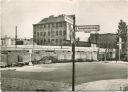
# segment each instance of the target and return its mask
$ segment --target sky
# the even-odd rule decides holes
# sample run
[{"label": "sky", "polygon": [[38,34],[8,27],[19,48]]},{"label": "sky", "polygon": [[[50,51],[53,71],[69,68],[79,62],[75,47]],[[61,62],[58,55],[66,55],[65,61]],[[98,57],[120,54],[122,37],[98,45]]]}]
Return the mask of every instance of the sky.
[{"label": "sky", "polygon": [[[2,37],[6,35],[11,37],[15,37],[15,26],[19,27],[18,28],[18,37],[21,38],[32,38],[33,34],[33,24],[35,24],[37,23],[44,18],[50,16],[50,15],[54,15],[56,16],[62,14],[75,14],[76,16],[76,24],[79,25],[100,25],[100,29],[99,33],[116,33],[116,32],[118,28],[118,23],[122,18],[128,25],[128,0],[1,0],[1,24],[1,35]],[[81,37],[81,39],[87,38],[87,35],[89,34],[81,33],[76,34]]]}]

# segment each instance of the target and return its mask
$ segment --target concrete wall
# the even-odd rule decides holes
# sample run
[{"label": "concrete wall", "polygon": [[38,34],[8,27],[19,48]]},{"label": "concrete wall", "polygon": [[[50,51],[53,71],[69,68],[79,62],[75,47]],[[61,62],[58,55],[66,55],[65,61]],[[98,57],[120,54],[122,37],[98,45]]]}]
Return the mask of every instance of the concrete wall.
[{"label": "concrete wall", "polygon": [[[52,56],[59,60],[65,59],[70,60],[71,60],[72,56],[72,52],[70,51],[65,51],[57,50],[59,51],[55,50],[57,51],[52,50],[52,51],[47,52],[49,51],[36,51],[39,53],[37,54],[32,55],[32,58],[38,60],[46,56]],[[75,59],[86,59],[84,60],[89,59],[97,60],[97,52],[88,52],[80,51],[76,51],[75,54]]]}]

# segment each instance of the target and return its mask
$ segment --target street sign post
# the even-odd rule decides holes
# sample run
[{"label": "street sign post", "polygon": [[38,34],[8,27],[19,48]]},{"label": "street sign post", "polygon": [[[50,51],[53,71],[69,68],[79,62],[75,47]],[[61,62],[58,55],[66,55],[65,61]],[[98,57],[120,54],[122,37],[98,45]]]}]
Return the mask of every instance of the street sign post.
[{"label": "street sign post", "polygon": [[75,32],[82,32],[86,33],[95,32],[96,30],[96,32],[100,30],[100,26],[98,25],[84,25],[76,26],[75,23],[75,14],[73,17],[73,30],[71,30],[70,38],[72,46],[72,63],[73,61],[72,66],[72,91],[75,91],[75,45],[76,43]]},{"label": "street sign post", "polygon": [[73,61],[72,66],[72,91],[75,91],[75,14],[73,17],[73,24],[72,37],[72,63]]}]

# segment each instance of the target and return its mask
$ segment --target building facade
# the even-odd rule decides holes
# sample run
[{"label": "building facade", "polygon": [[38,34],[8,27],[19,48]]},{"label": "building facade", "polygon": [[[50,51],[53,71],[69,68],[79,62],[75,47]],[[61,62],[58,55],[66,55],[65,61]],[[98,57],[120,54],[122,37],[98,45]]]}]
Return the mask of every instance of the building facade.
[{"label": "building facade", "polygon": [[66,44],[66,40],[69,40],[70,38],[70,34],[72,29],[73,29],[72,25],[73,27],[73,16],[75,15],[61,15],[57,16],[50,16],[47,18],[45,18],[38,23],[37,24],[33,24],[33,39],[36,44],[37,42],[37,45],[57,45],[61,46],[59,45],[64,45]]}]

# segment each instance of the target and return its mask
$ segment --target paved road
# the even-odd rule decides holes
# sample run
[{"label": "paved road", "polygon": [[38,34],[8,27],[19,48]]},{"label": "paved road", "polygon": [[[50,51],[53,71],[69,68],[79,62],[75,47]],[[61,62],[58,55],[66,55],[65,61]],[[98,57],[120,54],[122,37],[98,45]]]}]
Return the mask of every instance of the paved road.
[{"label": "paved road", "polygon": [[[98,63],[94,62],[96,63],[76,63],[76,84],[78,84],[94,81],[110,79],[126,79],[127,77],[127,65],[123,64],[119,64],[103,63]],[[62,82],[60,81],[67,83],[71,83],[72,65],[72,63],[66,63],[62,64],[63,63],[59,64],[54,64],[42,65],[38,65],[43,68],[43,67],[52,68],[57,68],[52,71],[46,72],[42,71],[38,72],[34,71],[28,72],[21,71],[7,70],[3,70],[1,73],[1,77],[10,78],[16,78],[27,79],[31,79],[42,80],[49,81]]]}]

